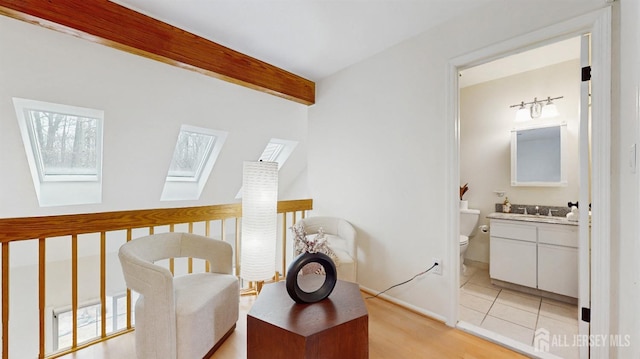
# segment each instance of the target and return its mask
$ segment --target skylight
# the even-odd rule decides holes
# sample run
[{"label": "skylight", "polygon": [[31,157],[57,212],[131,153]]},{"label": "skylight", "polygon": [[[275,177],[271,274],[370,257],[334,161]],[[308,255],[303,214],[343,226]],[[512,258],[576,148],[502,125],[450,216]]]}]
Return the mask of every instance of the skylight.
[{"label": "skylight", "polygon": [[208,179],[227,136],[227,132],[186,125],[182,125],[178,136],[160,200],[198,200]]},{"label": "skylight", "polygon": [[104,112],[99,110],[19,98],[14,98],[13,101],[35,189],[40,206],[52,206],[97,203],[101,203],[102,135]]},{"label": "skylight", "polygon": [[183,180],[196,181],[200,178],[207,159],[215,143],[216,136],[210,133],[204,133],[182,129],[180,132],[176,145],[167,178],[168,181],[179,181]]},{"label": "skylight", "polygon": [[37,109],[24,109],[27,119],[27,126],[31,135],[32,147],[40,175],[43,180],[56,180],[56,176],[60,176],[66,180],[95,180],[98,173],[98,154],[99,148],[97,140],[100,120],[96,118],[86,117]]},{"label": "skylight", "polygon": [[[281,168],[295,148],[298,142],[296,141],[287,140],[272,138],[265,148],[262,153],[258,159],[259,161],[274,162],[278,162],[278,170]],[[242,198],[242,189],[241,187],[235,198],[237,199]]]},{"label": "skylight", "polygon": [[260,157],[258,161],[273,162],[277,162],[278,157],[282,150],[286,146],[282,143],[274,142],[270,142],[266,147]]}]

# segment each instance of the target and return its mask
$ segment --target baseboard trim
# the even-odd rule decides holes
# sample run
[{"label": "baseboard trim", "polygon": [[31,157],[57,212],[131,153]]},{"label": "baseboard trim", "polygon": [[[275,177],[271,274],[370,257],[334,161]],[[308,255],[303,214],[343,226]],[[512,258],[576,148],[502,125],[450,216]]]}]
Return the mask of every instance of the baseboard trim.
[{"label": "baseboard trim", "polygon": [[[446,324],[446,317],[430,311],[418,307],[385,294],[381,294],[376,297],[396,305],[417,314]],[[377,295],[379,292],[363,286],[361,284],[359,289],[363,292],[373,296]]]}]

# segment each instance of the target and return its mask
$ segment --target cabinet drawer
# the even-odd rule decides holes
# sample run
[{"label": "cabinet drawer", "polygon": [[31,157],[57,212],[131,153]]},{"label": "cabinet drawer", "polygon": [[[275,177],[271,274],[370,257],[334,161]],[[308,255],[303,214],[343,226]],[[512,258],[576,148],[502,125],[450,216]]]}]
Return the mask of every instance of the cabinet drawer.
[{"label": "cabinet drawer", "polygon": [[539,225],[538,230],[538,242],[542,244],[547,244],[578,248],[578,226],[552,225]]},{"label": "cabinet drawer", "polygon": [[513,239],[530,242],[536,242],[536,227],[537,226],[533,225],[514,223],[514,221],[506,221],[492,220],[490,228],[490,235],[493,237],[497,237]]}]

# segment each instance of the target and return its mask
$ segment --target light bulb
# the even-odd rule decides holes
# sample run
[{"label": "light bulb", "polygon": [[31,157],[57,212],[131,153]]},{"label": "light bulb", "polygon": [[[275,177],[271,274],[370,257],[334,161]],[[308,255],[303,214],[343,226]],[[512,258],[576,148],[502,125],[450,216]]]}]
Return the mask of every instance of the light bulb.
[{"label": "light bulb", "polygon": [[559,115],[556,105],[552,102],[550,98],[548,98],[546,103],[543,108],[541,116],[544,118],[548,118],[555,117]]},{"label": "light bulb", "polygon": [[524,106],[523,102],[516,113],[515,122],[522,122],[527,121],[531,119],[530,115],[530,111]]}]

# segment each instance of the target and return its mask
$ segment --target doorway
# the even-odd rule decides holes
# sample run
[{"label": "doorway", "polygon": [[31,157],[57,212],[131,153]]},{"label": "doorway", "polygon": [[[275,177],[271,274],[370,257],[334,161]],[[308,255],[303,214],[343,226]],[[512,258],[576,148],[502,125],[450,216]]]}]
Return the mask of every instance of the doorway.
[{"label": "doorway", "polygon": [[[459,167],[452,169],[451,179],[461,181],[460,123],[461,115],[458,88],[458,75],[461,70],[494,60],[508,54],[516,53],[569,38],[571,33],[574,37],[590,32],[592,36],[594,66],[598,66],[598,71],[592,80],[593,86],[591,99],[593,116],[592,142],[593,154],[591,183],[592,187],[591,201],[595,208],[591,222],[593,247],[591,247],[592,257],[585,260],[591,263],[592,272],[580,276],[580,290],[587,293],[586,299],[582,296],[579,305],[581,314],[595,308],[594,313],[609,312],[609,300],[605,295],[608,291],[609,285],[607,279],[610,272],[609,253],[610,244],[604,230],[610,229],[609,198],[610,189],[609,176],[609,164],[602,159],[609,157],[610,131],[610,83],[611,65],[609,59],[611,48],[609,33],[611,24],[611,10],[607,8],[602,10],[513,39],[452,60],[450,63],[449,114],[452,143],[448,158]],[[503,344],[526,354],[534,354],[532,346],[521,344],[514,340],[503,342],[503,337],[463,321],[458,323],[460,302],[458,290],[462,273],[457,268],[451,284],[451,297],[455,298],[447,324]],[[605,335],[609,333],[609,319],[598,313],[598,317],[591,316],[591,324],[584,322],[582,314],[580,323],[580,333],[587,334]],[[451,239],[459,237],[459,212],[458,183],[453,183],[451,190],[452,197],[449,214],[453,223]],[[604,357],[608,357],[608,348],[597,348],[579,347],[580,358],[588,358],[589,354]],[[459,241],[451,240],[450,262],[455,266],[459,264]],[[581,261],[585,259],[581,254]]]},{"label": "doorway", "polygon": [[[470,191],[466,197],[470,207],[481,211],[477,227],[469,238],[465,255],[466,267],[460,271],[459,320],[492,332],[507,340],[533,347],[536,333],[546,330],[551,334],[571,338],[578,336],[578,247],[578,221],[567,221],[565,216],[570,210],[566,203],[579,201],[580,66],[581,37],[573,37],[460,71],[460,181],[469,184]],[[493,225],[497,221],[524,231],[552,230],[576,239],[572,246],[550,246],[493,236]],[[561,160],[566,183],[541,182],[544,178],[521,185],[512,176],[512,167],[536,175],[555,159]],[[538,137],[522,142],[527,132],[566,128],[563,144]],[[554,290],[541,277],[550,265],[568,276],[560,283],[553,283]],[[549,352],[565,358],[579,358],[578,346],[551,346]],[[508,203],[516,221],[486,218],[493,213],[502,212],[502,203]],[[533,214],[540,214],[541,222],[520,222],[525,207]],[[542,162],[533,164],[534,168],[527,169],[523,162],[538,154],[545,155]],[[519,140],[517,157],[511,150],[514,138]],[[563,257],[562,265],[552,262]]]}]

